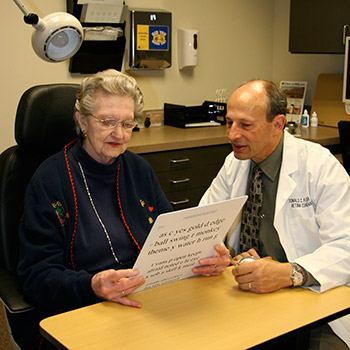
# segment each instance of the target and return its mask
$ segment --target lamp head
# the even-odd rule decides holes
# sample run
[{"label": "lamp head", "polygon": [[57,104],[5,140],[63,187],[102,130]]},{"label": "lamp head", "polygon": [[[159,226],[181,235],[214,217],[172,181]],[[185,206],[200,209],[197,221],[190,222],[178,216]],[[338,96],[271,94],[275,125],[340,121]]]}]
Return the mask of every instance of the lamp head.
[{"label": "lamp head", "polygon": [[52,62],[61,62],[73,56],[79,49],[82,43],[84,34],[83,29],[79,21],[73,16],[67,13],[60,12],[56,12],[46,16],[41,19],[39,17],[37,23],[31,23],[35,29],[32,36],[32,46],[37,55],[44,60]]}]

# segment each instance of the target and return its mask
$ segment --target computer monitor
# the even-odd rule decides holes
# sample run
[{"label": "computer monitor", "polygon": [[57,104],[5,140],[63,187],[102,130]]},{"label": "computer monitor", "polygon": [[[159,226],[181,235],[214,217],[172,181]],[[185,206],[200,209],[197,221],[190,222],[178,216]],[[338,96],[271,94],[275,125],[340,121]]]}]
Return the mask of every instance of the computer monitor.
[{"label": "computer monitor", "polygon": [[346,37],[345,45],[344,66],[343,87],[343,97],[342,99],[345,104],[345,110],[347,114],[350,114],[350,51],[349,53],[350,47],[350,36]]}]

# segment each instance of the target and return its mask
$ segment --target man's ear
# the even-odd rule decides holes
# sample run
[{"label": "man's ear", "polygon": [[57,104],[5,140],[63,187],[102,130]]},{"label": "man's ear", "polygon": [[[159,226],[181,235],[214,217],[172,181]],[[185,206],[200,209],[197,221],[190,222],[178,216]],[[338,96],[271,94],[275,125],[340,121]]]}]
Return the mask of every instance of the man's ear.
[{"label": "man's ear", "polygon": [[286,116],[283,114],[280,114],[276,115],[273,121],[273,124],[274,130],[278,132],[283,131],[286,121]]},{"label": "man's ear", "polygon": [[77,120],[81,130],[84,133],[86,133],[88,124],[87,121],[86,117],[81,114],[77,111],[75,113],[76,120]]}]

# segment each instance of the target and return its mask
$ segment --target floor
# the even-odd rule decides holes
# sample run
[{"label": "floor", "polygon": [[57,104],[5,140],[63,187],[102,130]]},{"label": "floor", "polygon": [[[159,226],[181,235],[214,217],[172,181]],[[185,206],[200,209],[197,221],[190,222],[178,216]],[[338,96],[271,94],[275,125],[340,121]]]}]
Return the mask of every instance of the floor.
[{"label": "floor", "polygon": [[11,350],[18,349],[13,342],[11,337],[10,334],[6,317],[6,315],[3,304],[2,305],[0,301],[0,350]]}]

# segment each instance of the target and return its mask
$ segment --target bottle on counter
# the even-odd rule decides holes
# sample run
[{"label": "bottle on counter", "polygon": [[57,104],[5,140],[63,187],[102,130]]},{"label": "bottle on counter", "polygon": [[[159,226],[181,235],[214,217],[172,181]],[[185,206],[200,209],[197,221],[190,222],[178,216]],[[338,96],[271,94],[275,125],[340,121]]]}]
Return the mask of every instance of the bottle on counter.
[{"label": "bottle on counter", "polygon": [[318,117],[316,112],[315,110],[312,114],[310,123],[311,127],[317,127],[318,125]]},{"label": "bottle on counter", "polygon": [[309,115],[307,109],[305,109],[303,114],[301,118],[301,123],[302,127],[306,128],[309,127]]}]

